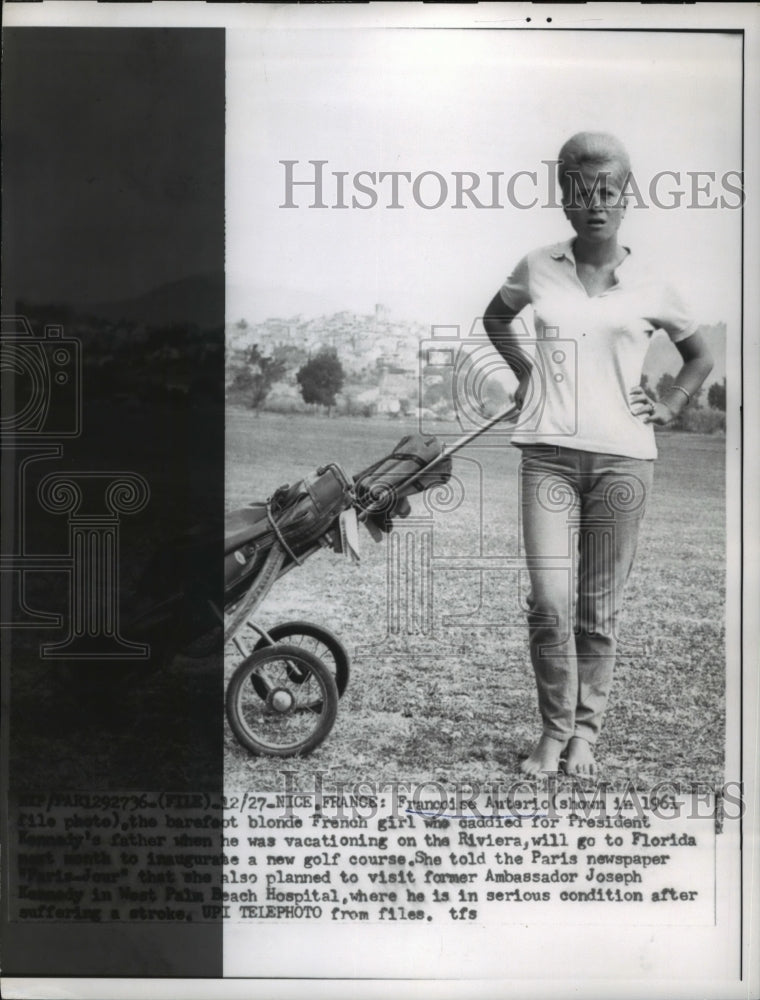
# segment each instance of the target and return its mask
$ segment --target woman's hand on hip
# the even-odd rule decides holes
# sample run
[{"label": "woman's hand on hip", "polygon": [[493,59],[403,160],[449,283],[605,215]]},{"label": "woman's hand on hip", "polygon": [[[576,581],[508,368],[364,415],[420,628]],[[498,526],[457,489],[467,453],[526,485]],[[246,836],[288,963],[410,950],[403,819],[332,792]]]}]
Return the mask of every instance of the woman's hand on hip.
[{"label": "woman's hand on hip", "polygon": [[514,390],[513,399],[514,405],[522,410],[526,397],[529,395],[531,382],[531,372],[527,371],[520,377],[517,388]]},{"label": "woman's hand on hip", "polygon": [[665,404],[654,401],[647,394],[641,385],[636,385],[629,390],[629,406],[632,414],[637,417],[641,417],[644,423],[650,423],[660,426],[664,426],[672,422],[675,415]]}]

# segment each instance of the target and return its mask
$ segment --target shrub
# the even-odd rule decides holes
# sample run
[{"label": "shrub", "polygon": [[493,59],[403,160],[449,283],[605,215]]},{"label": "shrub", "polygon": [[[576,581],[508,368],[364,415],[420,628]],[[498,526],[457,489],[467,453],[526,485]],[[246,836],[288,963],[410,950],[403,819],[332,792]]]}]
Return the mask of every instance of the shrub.
[{"label": "shrub", "polygon": [[695,409],[688,408],[681,415],[679,422],[682,429],[688,432],[710,434],[725,433],[725,413],[718,410],[705,408]]}]

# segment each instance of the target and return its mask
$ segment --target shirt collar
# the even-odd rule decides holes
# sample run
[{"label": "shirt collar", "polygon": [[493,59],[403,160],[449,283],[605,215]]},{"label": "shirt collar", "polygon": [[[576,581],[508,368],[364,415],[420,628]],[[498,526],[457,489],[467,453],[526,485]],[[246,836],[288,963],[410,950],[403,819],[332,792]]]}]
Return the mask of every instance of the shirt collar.
[{"label": "shirt collar", "polygon": [[[573,249],[574,238],[569,239],[558,243],[551,248],[550,253],[551,257],[556,260],[566,259],[575,266],[575,259]],[[629,247],[623,246],[626,251],[626,255],[617,267],[619,268],[622,264],[629,260],[631,256],[631,251]]]},{"label": "shirt collar", "polygon": [[573,239],[568,239],[553,246],[550,252],[552,258],[556,260],[566,259],[575,264],[575,260],[572,248]]}]

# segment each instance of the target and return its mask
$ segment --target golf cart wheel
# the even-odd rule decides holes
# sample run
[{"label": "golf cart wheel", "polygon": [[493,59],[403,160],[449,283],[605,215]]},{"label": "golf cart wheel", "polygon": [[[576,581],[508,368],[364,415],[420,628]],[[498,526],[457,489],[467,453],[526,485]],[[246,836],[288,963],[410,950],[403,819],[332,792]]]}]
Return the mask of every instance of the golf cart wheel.
[{"label": "golf cart wheel", "polygon": [[[326,628],[307,621],[290,621],[279,624],[268,630],[268,635],[276,644],[281,642],[303,649],[319,658],[329,669],[335,680],[339,698],[345,691],[350,677],[350,662],[348,653],[338,638]],[[270,644],[265,637],[261,637],[254,647],[255,650],[270,648]]]},{"label": "golf cart wheel", "polygon": [[276,644],[255,651],[237,667],[228,685],[226,695],[226,709],[228,721],[237,740],[247,749],[257,755],[287,757],[307,754],[320,745],[332,729],[337,715],[338,695],[335,681],[327,667],[318,657],[294,645]]}]

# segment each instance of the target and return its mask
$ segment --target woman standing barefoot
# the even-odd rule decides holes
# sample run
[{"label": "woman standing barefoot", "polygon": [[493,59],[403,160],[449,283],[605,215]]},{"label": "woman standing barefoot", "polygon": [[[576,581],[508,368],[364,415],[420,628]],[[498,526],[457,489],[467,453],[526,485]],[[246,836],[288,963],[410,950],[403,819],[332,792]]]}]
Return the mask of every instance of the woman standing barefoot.
[{"label": "woman standing barefoot", "polygon": [[[520,261],[487,308],[483,326],[520,381],[514,399],[527,415],[512,440],[522,451],[520,474],[522,532],[531,588],[528,598],[529,643],[542,721],[541,737],[520,768],[530,776],[558,770],[562,757],[568,774],[593,775],[596,770],[593,749],[599,735],[611,687],[617,642],[617,622],[652,479],[656,450],[653,425],[666,426],[682,411],[712,369],[712,358],[677,292],[664,277],[649,270],[644,259],[617,241],[626,208],[624,193],[631,166],[626,150],[613,135],[583,132],[566,141],[558,157],[564,212],[576,235],[572,239],[533,251]],[[659,403],[651,400],[640,386],[642,368],[652,334],[664,328],[684,361],[673,386]],[[533,306],[536,338],[533,357],[510,324],[526,305]]]}]

